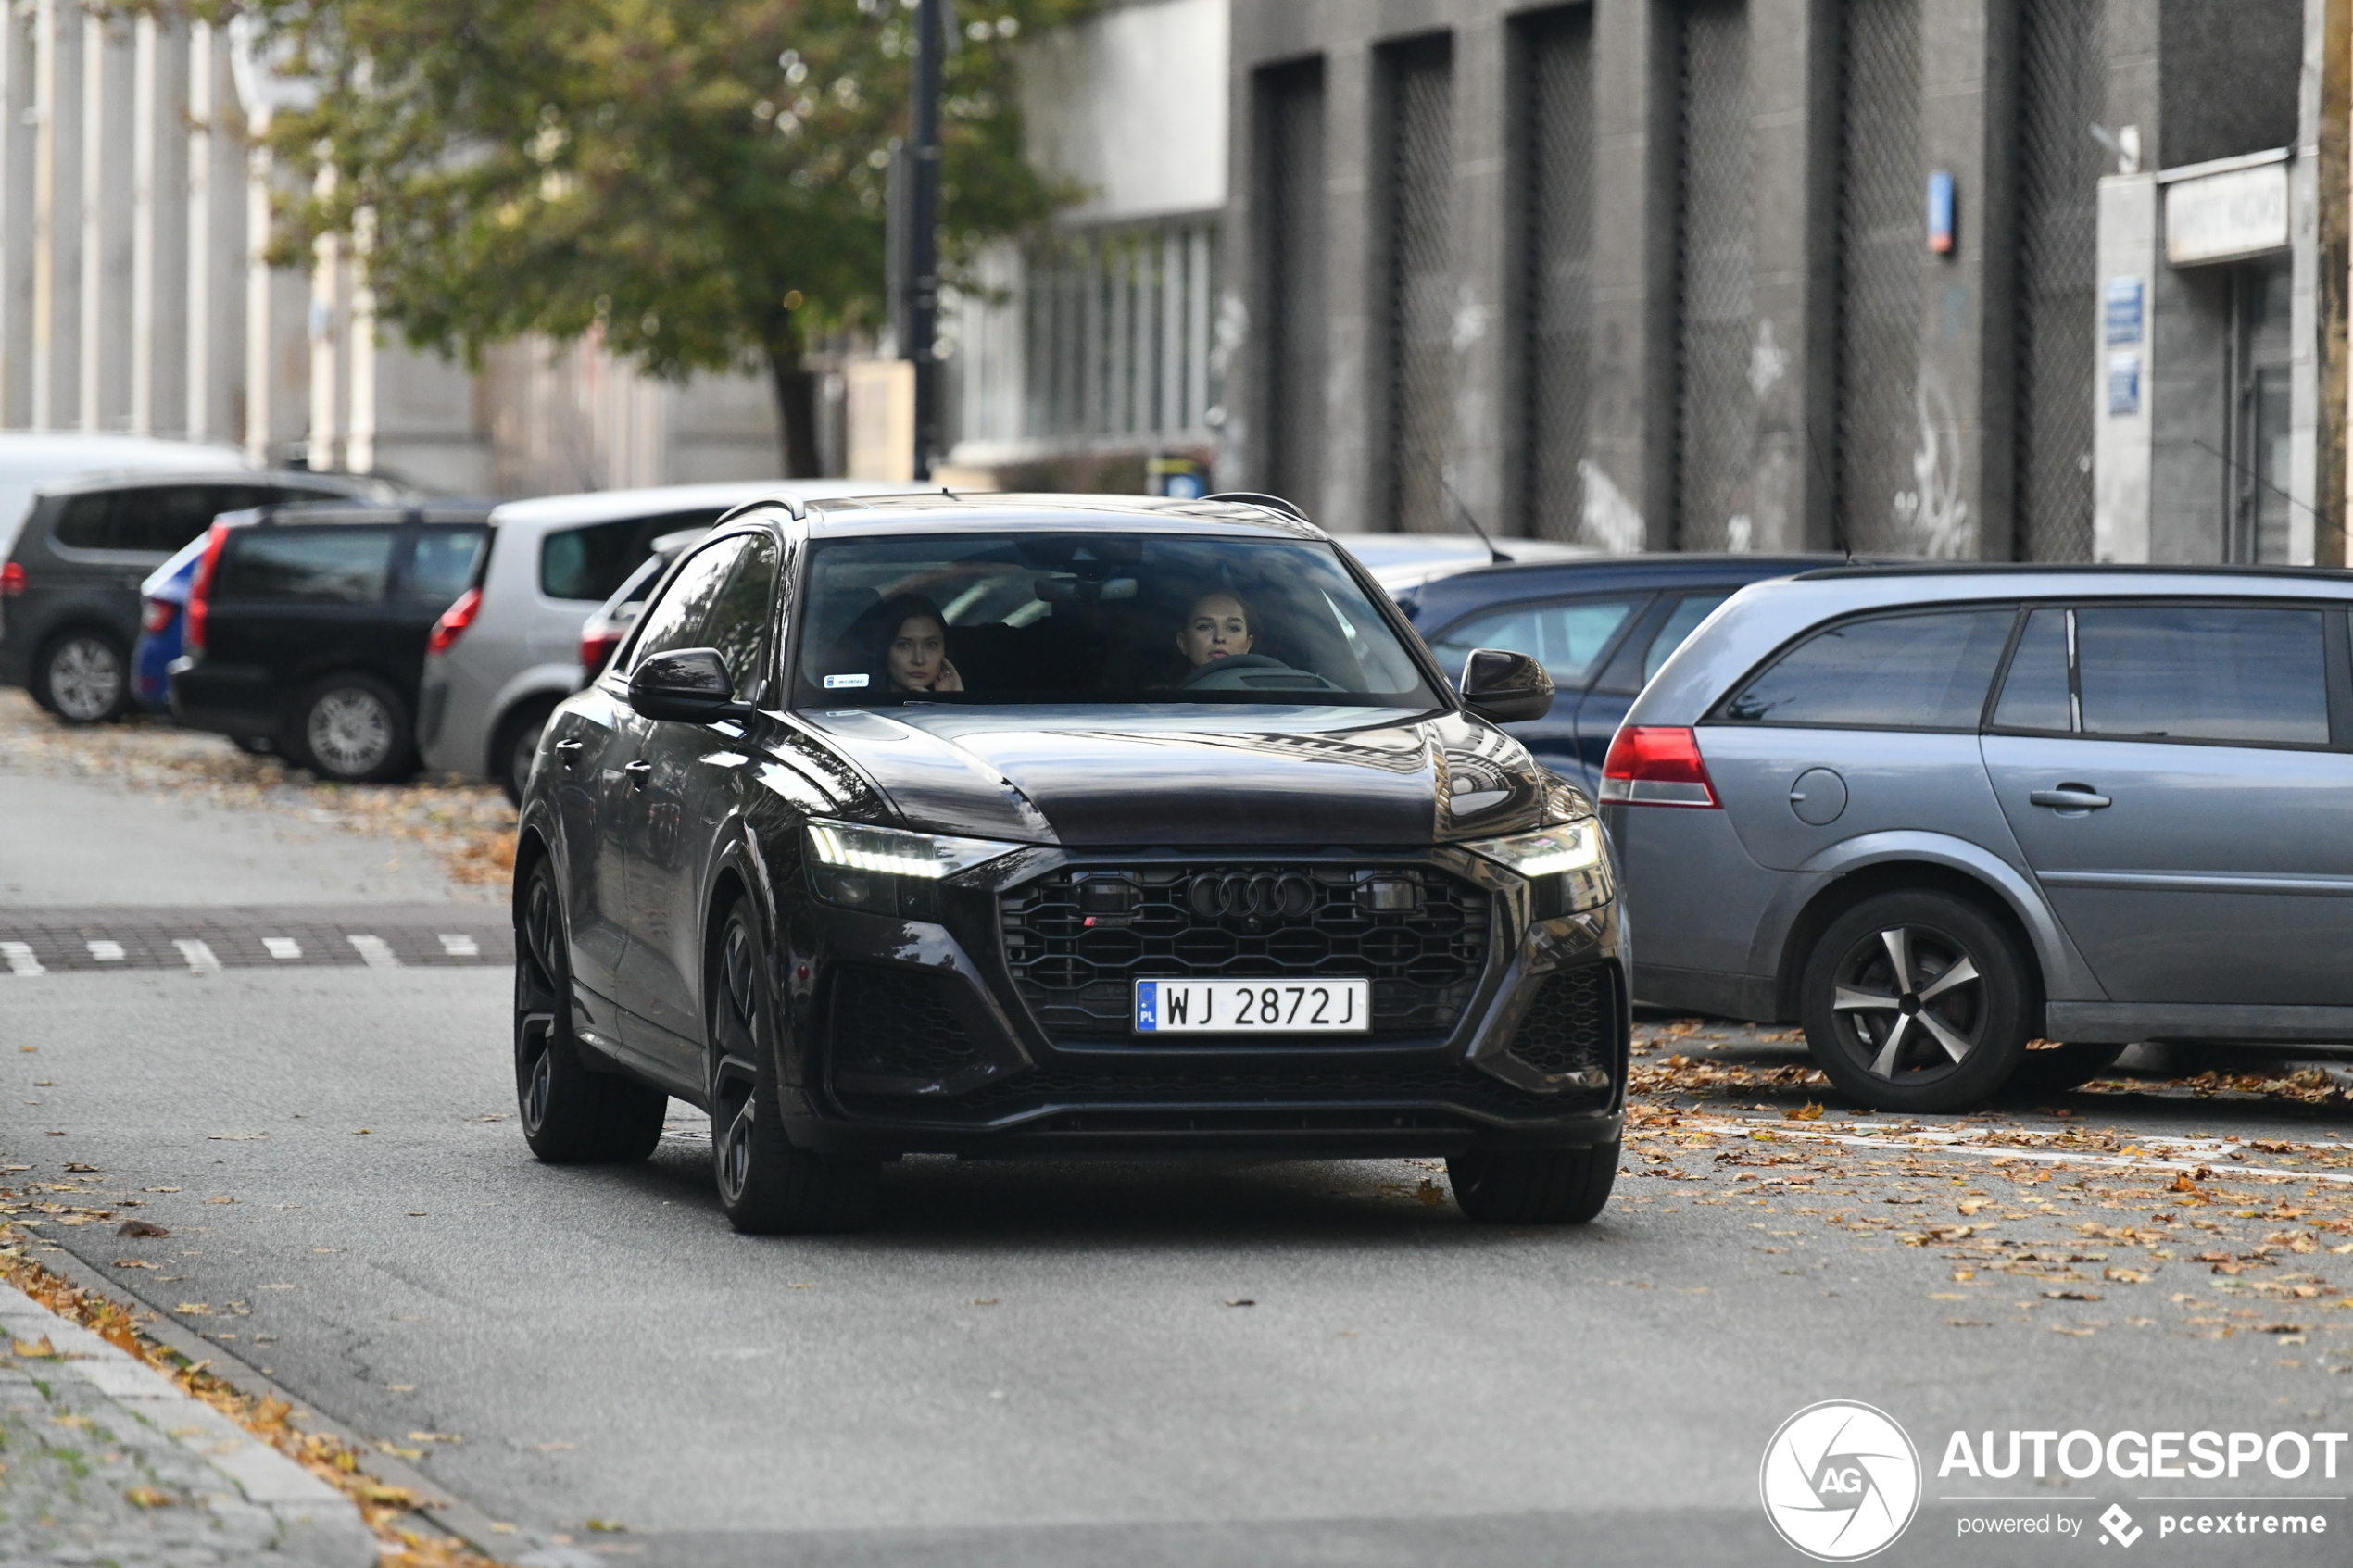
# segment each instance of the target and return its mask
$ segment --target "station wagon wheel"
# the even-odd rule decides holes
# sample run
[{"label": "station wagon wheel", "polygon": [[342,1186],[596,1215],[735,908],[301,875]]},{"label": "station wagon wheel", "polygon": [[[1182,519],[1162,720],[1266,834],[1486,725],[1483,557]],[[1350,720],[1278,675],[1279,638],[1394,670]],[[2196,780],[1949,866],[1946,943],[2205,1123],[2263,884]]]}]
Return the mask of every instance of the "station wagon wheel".
[{"label": "station wagon wheel", "polygon": [[99,722],[116,716],[124,706],[128,691],[124,657],[120,649],[107,639],[93,632],[78,632],[62,636],[44,650],[38,679],[45,705],[69,723],[82,724]]},{"label": "station wagon wheel", "polygon": [[323,778],[341,783],[375,783],[396,778],[407,769],[414,747],[407,706],[387,684],[365,674],[350,673],[323,679],[309,688],[295,704],[295,737],[312,771]]},{"label": "station wagon wheel", "polygon": [[784,1123],[780,1066],[775,1050],[777,1006],[772,991],[768,950],[750,901],[739,897],[722,927],[707,970],[714,1178],[723,1210],[736,1231],[755,1235],[855,1230],[871,1222],[879,1188],[880,1159],[870,1155],[824,1155],[795,1146]]},{"label": "station wagon wheel", "polygon": [[1976,905],[1939,891],[1886,894],[1866,900],[1831,922],[1817,941],[1801,981],[1802,1011],[1809,1044],[1822,1070],[1844,1095],[1875,1110],[1944,1112],[1981,1103],[2016,1071],[2028,1034],[2030,972],[2011,934]]},{"label": "station wagon wheel", "polygon": [[649,1156],[660,1141],[667,1093],[613,1073],[589,1071],[573,1030],[567,937],[553,863],[543,856],[533,864],[516,909],[516,960],[514,1053],[519,1112],[526,1139],[537,1158],[551,1163],[635,1162]]}]

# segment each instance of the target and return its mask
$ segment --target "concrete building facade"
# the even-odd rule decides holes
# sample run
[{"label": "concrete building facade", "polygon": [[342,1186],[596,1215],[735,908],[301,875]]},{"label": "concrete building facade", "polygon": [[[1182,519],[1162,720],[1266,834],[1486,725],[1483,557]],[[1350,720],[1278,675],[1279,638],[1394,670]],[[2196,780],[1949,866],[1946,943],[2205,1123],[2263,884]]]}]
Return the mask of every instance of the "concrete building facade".
[{"label": "concrete building facade", "polygon": [[[1238,0],[1233,11],[1226,316],[1232,329],[1220,482],[1283,492],[1340,529],[1453,529],[1466,509],[1495,532],[1579,540],[1609,548],[1812,549],[1985,558],[2312,559],[2320,546],[2319,320],[2313,303],[2320,0]],[[2168,255],[2153,228],[2139,273],[2103,266],[2103,179],[2204,178],[2195,166],[2250,154],[2291,170],[2285,232],[2211,261]],[[2154,335],[2133,414],[2148,427],[2138,452],[2109,432],[2112,357],[2145,345],[2108,343],[2109,275],[2142,278],[2143,330]],[[2104,499],[2137,460],[2147,518],[2117,522]]]}]

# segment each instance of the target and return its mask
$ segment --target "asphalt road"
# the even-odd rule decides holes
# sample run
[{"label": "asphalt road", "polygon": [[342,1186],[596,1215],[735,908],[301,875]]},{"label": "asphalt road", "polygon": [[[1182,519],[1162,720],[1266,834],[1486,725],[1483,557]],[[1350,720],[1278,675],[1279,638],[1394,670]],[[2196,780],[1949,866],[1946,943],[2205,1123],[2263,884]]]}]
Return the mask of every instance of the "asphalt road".
[{"label": "asphalt road", "polygon": [[[508,979],[498,962],[249,966],[0,971],[0,1161],[171,1232],[145,1241],[53,1217],[39,1234],[333,1417],[397,1452],[547,1561],[661,1564],[1284,1564],[1796,1563],[1757,1505],[1759,1458],[1786,1417],[1826,1398],[1868,1400],[1904,1424],[1930,1468],[1920,1516],[1882,1562],[2052,1562],[2102,1551],[2092,1539],[1957,1539],[1957,1491],[2018,1493],[2017,1512],[2088,1522],[2112,1499],[2145,1512],[2146,1482],[1940,1483],[1937,1454],[1951,1430],[2348,1429],[2353,1407],[2322,1354],[2250,1334],[2197,1338],[2164,1314],[2077,1329],[2053,1316],[2116,1309],[2062,1304],[2009,1274],[1958,1284],[1949,1258],[1896,1236],[1804,1222],[1703,1157],[1674,1183],[1628,1178],[1603,1220],[1579,1231],[1493,1232],[1465,1224],[1435,1168],[1414,1164],[995,1164],[913,1159],[887,1170],[880,1223],[860,1237],[748,1241],[729,1232],[710,1192],[706,1130],[681,1104],[658,1157],[631,1171],[540,1167],[515,1128],[507,1060]],[[2309,1543],[2138,1540],[2134,1562],[2342,1562],[2350,1484],[2249,1477],[2210,1491],[2318,1498],[2336,1534]],[[2128,1108],[2141,1129],[2318,1141],[2327,1129],[2264,1108],[2182,1107],[2155,1099]],[[149,906],[208,902],[112,861],[130,839],[95,834],[77,846],[95,885]],[[1983,1159],[1923,1153],[1873,1177],[1901,1205],[1983,1179]],[[30,881],[15,834],[0,838],[0,884]],[[70,783],[14,784],[16,804]],[[385,844],[333,845],[359,866]],[[287,892],[241,885],[249,904]]]}]

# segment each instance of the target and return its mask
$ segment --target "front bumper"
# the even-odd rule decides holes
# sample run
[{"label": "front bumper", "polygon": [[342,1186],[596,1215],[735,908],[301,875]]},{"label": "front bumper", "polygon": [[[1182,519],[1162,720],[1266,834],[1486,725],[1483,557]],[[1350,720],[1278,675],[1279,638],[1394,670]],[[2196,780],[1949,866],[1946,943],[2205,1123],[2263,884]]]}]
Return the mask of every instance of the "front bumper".
[{"label": "front bumper", "polygon": [[[1375,975],[1374,1036],[1189,1037],[1181,1046],[1139,1037],[1040,999],[1035,947],[1026,964],[1017,907],[1043,882],[1202,859],[1031,850],[979,869],[950,885],[935,922],[891,919],[806,900],[785,937],[782,970],[792,1018],[785,1113],[794,1141],[818,1150],[1018,1155],[1230,1153],[1336,1158],[1443,1155],[1478,1148],[1551,1148],[1604,1146],[1620,1135],[1629,1028],[1624,944],[1613,899],[1579,913],[1539,919],[1529,884],[1463,850],[1445,848],[1392,855],[1219,857],[1220,872],[1248,863],[1328,874],[1408,872],[1462,888],[1474,919],[1451,911],[1452,936],[1411,950],[1382,932],[1322,959],[1325,972]],[[1414,995],[1378,976],[1440,969],[1440,949],[1454,954],[1461,967]],[[1248,952],[1225,956],[1225,975],[1274,973],[1275,959]],[[1126,986],[1136,971],[1177,960],[1144,957],[1113,970],[1104,986]]]}]

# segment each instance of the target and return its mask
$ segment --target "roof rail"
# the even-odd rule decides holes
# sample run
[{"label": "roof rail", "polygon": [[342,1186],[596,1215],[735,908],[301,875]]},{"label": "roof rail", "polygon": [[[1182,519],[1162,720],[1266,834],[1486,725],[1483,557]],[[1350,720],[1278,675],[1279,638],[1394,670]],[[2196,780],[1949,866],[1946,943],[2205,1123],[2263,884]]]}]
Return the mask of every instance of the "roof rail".
[{"label": "roof rail", "polygon": [[1203,501],[1252,505],[1263,507],[1287,514],[1303,522],[1310,521],[1300,507],[1286,498],[1265,493],[1237,491],[1214,494],[1202,497]]}]

